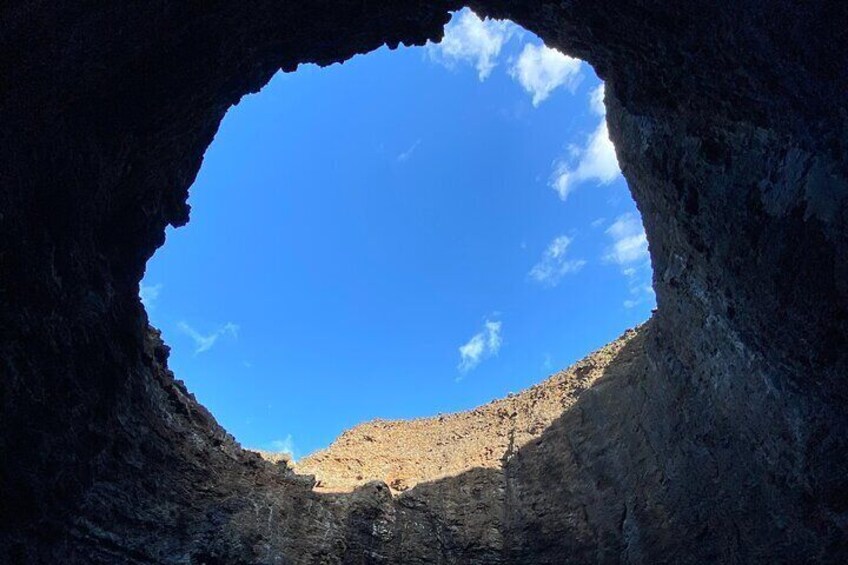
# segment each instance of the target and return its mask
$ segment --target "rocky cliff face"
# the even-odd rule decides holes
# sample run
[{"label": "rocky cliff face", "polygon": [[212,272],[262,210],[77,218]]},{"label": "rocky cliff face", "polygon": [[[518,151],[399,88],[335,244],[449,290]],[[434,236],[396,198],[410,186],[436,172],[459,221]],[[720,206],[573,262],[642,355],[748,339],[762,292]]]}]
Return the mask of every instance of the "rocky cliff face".
[{"label": "rocky cliff face", "polygon": [[292,70],[301,62],[333,63],[378,47],[438,38],[455,1],[402,0],[379,3],[348,0],[211,2],[131,1],[110,5],[16,0],[0,6],[0,305],[0,554],[6,563],[161,563],[334,563],[795,562],[848,560],[848,143],[848,3],[834,1],[658,2],[654,0],[540,1],[487,0],[469,3],[480,13],[512,19],[561,50],[588,60],[607,83],[608,122],[620,162],[647,227],[659,309],[650,325],[618,353],[624,370],[602,377],[539,437],[518,450],[501,471],[481,468],[419,485],[393,500],[384,484],[367,484],[348,494],[321,494],[289,472],[239,448],[166,368],[167,349],[150,329],[136,293],[146,260],[163,241],[165,226],[187,222],[186,194],[226,108],[265,84],[277,69]]}]

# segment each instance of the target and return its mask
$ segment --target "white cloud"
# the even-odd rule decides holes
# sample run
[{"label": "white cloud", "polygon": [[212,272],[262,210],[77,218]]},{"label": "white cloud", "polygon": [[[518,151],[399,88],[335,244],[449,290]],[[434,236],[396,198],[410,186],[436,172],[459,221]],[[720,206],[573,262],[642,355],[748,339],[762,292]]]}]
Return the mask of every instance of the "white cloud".
[{"label": "white cloud", "polygon": [[631,297],[623,301],[624,308],[630,309],[643,303],[647,300],[655,301],[655,294],[651,285],[641,283],[643,279],[649,279],[649,270],[646,274],[644,273],[638,278],[631,276],[629,282],[629,290]]},{"label": "white cloud", "polygon": [[569,159],[558,160],[555,164],[555,169],[551,184],[562,200],[566,200],[577,184],[592,180],[604,185],[612,182],[620,172],[614,148],[609,136],[605,119],[591,135],[583,147],[572,148],[573,156]]},{"label": "white cloud", "polygon": [[409,160],[421,142],[421,139],[417,139],[414,144],[404,151],[397,156],[397,162],[403,163]]},{"label": "white cloud", "polygon": [[551,287],[556,286],[566,274],[577,272],[586,264],[586,260],[568,260],[566,251],[571,243],[571,239],[568,236],[562,235],[553,240],[544,252],[542,257],[538,263],[529,271],[529,276],[538,282]]},{"label": "white cloud", "polygon": [[606,110],[604,103],[605,93],[605,87],[603,82],[590,92],[590,108],[592,112],[599,116],[605,116]]},{"label": "white cloud", "polygon": [[612,244],[605,256],[606,260],[622,266],[624,275],[633,275],[634,264],[645,263],[648,259],[648,247],[646,235],[640,219],[632,213],[620,215],[613,224],[606,230],[606,234],[612,239]]},{"label": "white cloud", "polygon": [[534,45],[529,43],[524,46],[523,50],[510,70],[510,75],[521,84],[525,91],[532,95],[532,104],[537,106],[547,98],[557,88],[563,86],[573,93],[582,78],[580,60],[565,55],[554,49],[549,48],[543,45]]},{"label": "white cloud", "polygon": [[155,306],[163,286],[162,284],[148,285],[141,283],[139,290],[139,296],[142,303],[147,310],[152,310]]},{"label": "white cloud", "polygon": [[294,461],[295,457],[295,447],[292,435],[288,433],[283,439],[279,439],[269,442],[269,451],[280,453],[288,453]]},{"label": "white cloud", "polygon": [[180,330],[194,341],[195,345],[195,355],[209,350],[217,341],[221,336],[228,335],[237,339],[239,327],[233,323],[229,322],[220,327],[211,333],[205,335],[200,333],[184,321],[180,321],[177,325]]},{"label": "white cloud", "polygon": [[646,301],[654,299],[654,292],[651,283],[651,272],[647,239],[640,218],[634,214],[628,213],[618,217],[614,223],[605,232],[612,242],[608,248],[604,257],[606,262],[618,265],[623,275],[627,278],[630,297],[623,301],[624,307],[630,309]]},{"label": "white cloud", "polygon": [[427,52],[432,59],[449,68],[455,68],[458,63],[473,64],[477,70],[479,80],[483,81],[489,76],[496,65],[503,46],[517,30],[516,25],[504,20],[480,19],[472,10],[464,9],[456,14],[445,29],[445,36],[439,44],[428,43]]},{"label": "white cloud", "polygon": [[489,357],[496,355],[501,347],[502,343],[501,330],[503,324],[499,321],[494,321],[486,319],[482,330],[471,337],[467,343],[459,347],[459,351],[461,360],[458,368],[463,374],[475,368],[483,360]]},{"label": "white cloud", "polygon": [[593,112],[601,116],[601,121],[593,132],[587,139],[583,146],[576,146],[572,145],[569,149],[569,156],[555,162],[551,185],[564,201],[577,185],[587,181],[594,181],[600,184],[607,184],[616,179],[620,172],[614,146],[609,137],[603,103],[603,84],[599,87],[593,90],[590,96],[590,106]]}]

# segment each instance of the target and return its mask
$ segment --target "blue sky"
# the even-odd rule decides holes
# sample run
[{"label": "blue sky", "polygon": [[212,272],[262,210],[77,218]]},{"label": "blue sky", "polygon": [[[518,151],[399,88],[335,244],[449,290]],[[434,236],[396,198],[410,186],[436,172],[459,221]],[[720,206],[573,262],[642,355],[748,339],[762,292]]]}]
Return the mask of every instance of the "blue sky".
[{"label": "blue sky", "polygon": [[442,45],[379,51],[324,69],[307,65],[290,74],[279,73],[260,93],[245,98],[227,114],[190,193],[191,223],[167,234],[167,244],[150,260],[140,293],[152,320],[172,347],[171,369],[246,447],[293,450],[297,458],[329,444],[342,430],[372,418],[410,418],[466,409],[532,385],[647,319],[654,305],[646,243],[640,219],[616,163],[603,116],[602,85],[589,66],[544,47],[536,37],[508,22],[483,21],[467,10],[454,16]]}]

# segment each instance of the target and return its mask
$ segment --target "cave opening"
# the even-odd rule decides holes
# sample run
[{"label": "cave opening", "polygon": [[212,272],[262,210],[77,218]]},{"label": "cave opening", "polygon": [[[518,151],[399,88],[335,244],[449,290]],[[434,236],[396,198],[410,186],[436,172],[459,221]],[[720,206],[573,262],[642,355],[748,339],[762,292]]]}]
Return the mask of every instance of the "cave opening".
[{"label": "cave opening", "polygon": [[308,64],[291,73],[278,73],[260,93],[246,97],[226,115],[191,191],[192,220],[187,226],[168,232],[168,241],[150,261],[139,292],[150,318],[172,348],[169,366],[245,447],[302,457],[329,445],[343,430],[376,418],[409,419],[468,410],[534,385],[647,319],[654,304],[645,234],[606,130],[603,85],[588,64],[545,47],[539,38],[509,21],[482,19],[467,9],[455,14],[440,44],[376,51],[324,69]]},{"label": "cave opening", "polygon": [[[508,429],[504,441],[512,457],[499,469],[476,468],[389,496],[384,483],[364,485],[345,494],[317,492],[313,482],[242,448],[176,378],[168,365],[169,350],[149,321],[138,295],[146,262],[163,243],[166,226],[188,222],[187,192],[227,109],[283,71],[307,62],[329,65],[378,48],[437,40],[457,3],[434,0],[277,2],[211,2],[37,3],[24,0],[0,7],[0,67],[9,79],[0,86],[0,153],[4,166],[0,188],[0,453],[0,561],[12,563],[328,563],[847,562],[848,420],[845,400],[848,369],[848,223],[846,2],[797,3],[790,0],[682,3],[630,0],[610,2],[472,2],[481,13],[510,18],[564,51],[589,61],[605,82],[609,129],[648,237],[658,306],[650,322],[610,353],[618,367],[589,385],[543,436],[514,451]],[[142,290],[150,311],[180,354],[207,361],[227,343],[248,343],[249,319],[210,318],[207,326],[168,305],[176,284],[150,279]],[[488,311],[468,314],[478,326],[450,340],[450,371],[458,371],[458,346],[490,343],[469,338],[501,321],[500,362],[519,335],[506,307],[498,318]],[[489,382],[482,371],[496,367],[490,357],[461,380],[471,390]],[[534,242],[537,261],[562,225]],[[568,195],[562,212],[591,192],[585,186]],[[431,146],[423,137],[406,164],[424,157]],[[521,288],[535,263],[528,261],[512,281]],[[549,161],[538,192],[551,196]],[[197,192],[193,231],[206,216]],[[315,192],[315,182],[296,191],[287,183],[279,193]],[[174,329],[184,319],[199,339]],[[574,369],[583,376],[599,366],[588,363]],[[455,436],[439,440],[450,450],[459,445]],[[554,107],[556,92],[534,112]]]}]

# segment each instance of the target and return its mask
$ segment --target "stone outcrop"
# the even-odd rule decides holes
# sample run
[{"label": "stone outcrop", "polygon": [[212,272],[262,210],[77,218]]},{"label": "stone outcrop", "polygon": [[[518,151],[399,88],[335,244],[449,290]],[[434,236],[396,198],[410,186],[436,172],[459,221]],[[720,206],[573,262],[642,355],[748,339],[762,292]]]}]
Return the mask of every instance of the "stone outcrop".
[{"label": "stone outcrop", "polygon": [[614,374],[604,375],[538,437],[517,451],[502,470],[482,468],[421,484],[394,499],[383,483],[368,483],[347,494],[321,494],[288,470],[242,450],[167,370],[167,348],[149,327],[137,293],[146,261],[164,240],[164,228],[188,221],[187,190],[227,108],[263,86],[278,69],[290,71],[303,61],[327,65],[377,48],[438,38],[456,1],[364,2],[360,0],[73,3],[14,0],[0,6],[0,355],[0,561],[11,563],[293,563],[848,562],[848,124],[848,4],[838,1],[761,0],[660,2],[655,0],[473,1],[478,13],[512,19],[562,51],[589,61],[605,81],[609,128],[625,176],[644,218],[659,308],[651,323],[621,350]]}]

